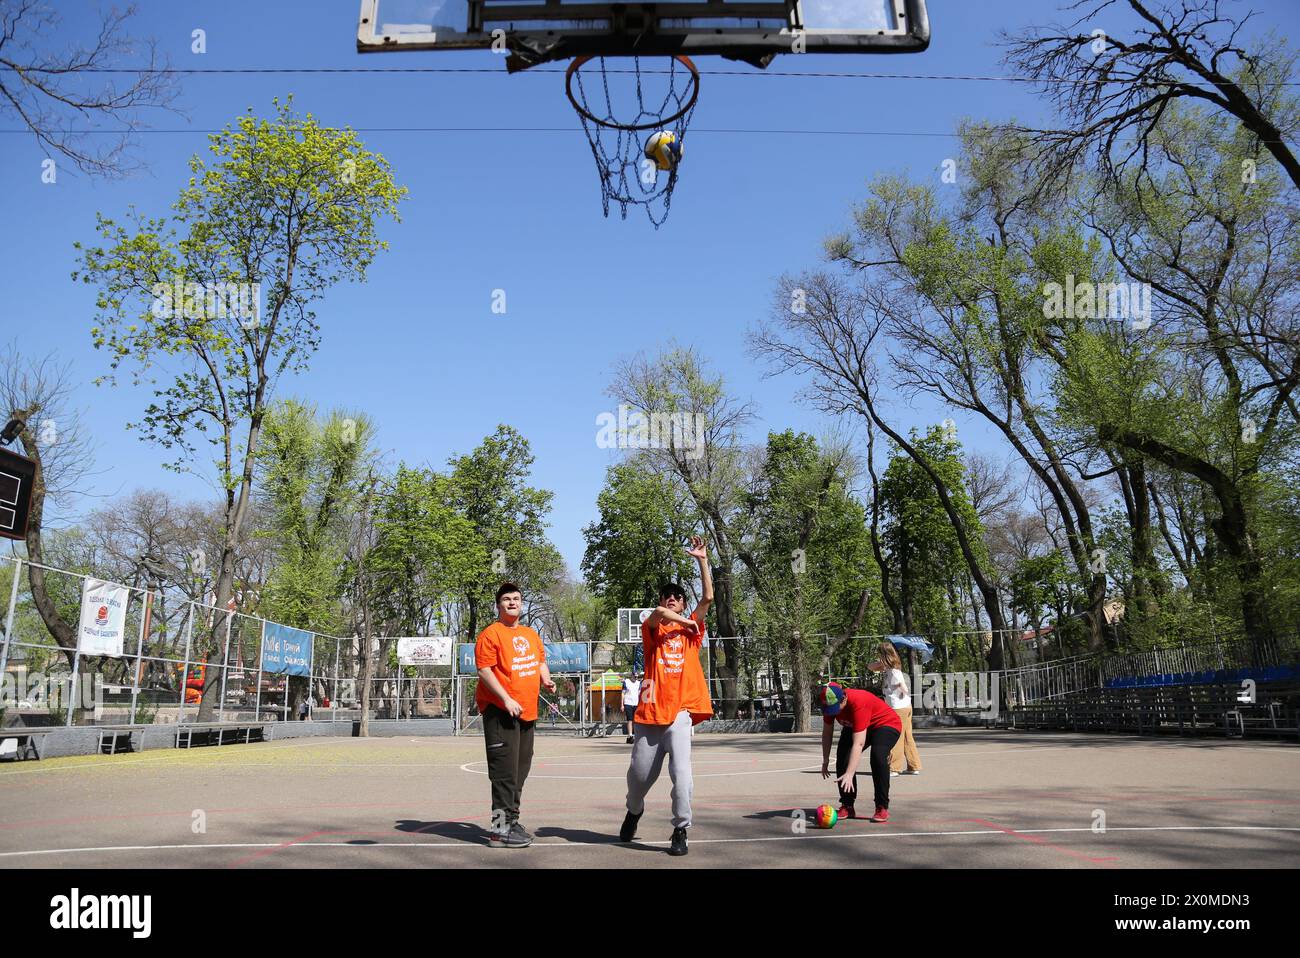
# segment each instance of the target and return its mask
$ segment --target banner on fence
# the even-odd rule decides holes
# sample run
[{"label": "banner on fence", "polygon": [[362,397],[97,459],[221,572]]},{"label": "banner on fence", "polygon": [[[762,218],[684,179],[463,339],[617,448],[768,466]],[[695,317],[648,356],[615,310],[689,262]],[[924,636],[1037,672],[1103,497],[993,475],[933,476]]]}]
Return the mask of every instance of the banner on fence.
[{"label": "banner on fence", "polygon": [[446,666],[451,664],[453,639],[448,637],[405,637],[397,639],[398,660],[400,665],[439,665]]},{"label": "banner on fence", "polygon": [[[554,674],[567,673],[584,673],[589,671],[588,647],[582,643],[544,643],[546,660],[549,671]],[[457,670],[459,674],[473,675],[477,673],[475,658],[475,643],[463,643],[458,645],[457,658]]]},{"label": "banner on fence", "polygon": [[124,653],[124,637],[126,612],[129,595],[128,587],[98,579],[86,578],[83,583],[83,588],[78,639],[78,647],[83,654],[122,657]]},{"label": "banner on fence", "polygon": [[588,646],[582,643],[544,643],[548,669],[552,674],[563,673],[584,673],[589,671]]},{"label": "banner on fence", "polygon": [[306,676],[310,674],[313,633],[267,621],[264,626],[262,649],[262,671],[268,673],[283,673],[293,675]]}]

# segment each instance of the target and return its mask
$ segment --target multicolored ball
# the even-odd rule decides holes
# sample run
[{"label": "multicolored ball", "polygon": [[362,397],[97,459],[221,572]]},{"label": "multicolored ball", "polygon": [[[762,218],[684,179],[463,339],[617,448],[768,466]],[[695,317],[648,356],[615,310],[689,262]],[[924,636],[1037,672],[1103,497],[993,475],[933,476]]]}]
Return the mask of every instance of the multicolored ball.
[{"label": "multicolored ball", "polygon": [[832,805],[824,804],[816,808],[815,819],[817,827],[825,829],[833,828],[838,820],[838,812]]},{"label": "multicolored ball", "polygon": [[644,148],[644,154],[646,158],[654,161],[659,170],[670,171],[676,169],[682,158],[682,145],[674,131],[662,130],[653,134],[647,141]]}]

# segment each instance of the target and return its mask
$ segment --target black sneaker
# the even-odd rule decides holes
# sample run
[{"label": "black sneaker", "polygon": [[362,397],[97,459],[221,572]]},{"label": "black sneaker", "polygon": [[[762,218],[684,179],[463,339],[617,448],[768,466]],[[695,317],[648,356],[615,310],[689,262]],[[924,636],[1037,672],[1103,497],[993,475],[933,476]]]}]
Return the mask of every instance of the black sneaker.
[{"label": "black sneaker", "polygon": [[668,854],[672,856],[685,856],[688,852],[687,829],[684,827],[676,827],[672,835],[671,842]]},{"label": "black sneaker", "polygon": [[532,844],[533,838],[518,823],[514,823],[506,829],[492,832],[489,838],[489,846],[495,848],[520,848],[527,847]]},{"label": "black sneaker", "polygon": [[641,815],[634,815],[630,812],[628,812],[619,833],[619,838],[621,842],[630,842],[635,838],[637,826]]},{"label": "black sneaker", "polygon": [[626,744],[634,744],[635,740],[633,736],[627,736],[626,740]]}]

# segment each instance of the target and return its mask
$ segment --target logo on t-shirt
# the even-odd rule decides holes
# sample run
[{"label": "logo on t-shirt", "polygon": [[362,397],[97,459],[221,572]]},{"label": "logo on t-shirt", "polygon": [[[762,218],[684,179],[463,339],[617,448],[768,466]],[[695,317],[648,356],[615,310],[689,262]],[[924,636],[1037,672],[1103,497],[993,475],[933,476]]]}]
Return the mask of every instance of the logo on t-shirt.
[{"label": "logo on t-shirt", "polygon": [[513,645],[516,652],[519,656],[527,655],[530,649],[530,645],[527,639],[521,635],[517,635],[513,637]]}]

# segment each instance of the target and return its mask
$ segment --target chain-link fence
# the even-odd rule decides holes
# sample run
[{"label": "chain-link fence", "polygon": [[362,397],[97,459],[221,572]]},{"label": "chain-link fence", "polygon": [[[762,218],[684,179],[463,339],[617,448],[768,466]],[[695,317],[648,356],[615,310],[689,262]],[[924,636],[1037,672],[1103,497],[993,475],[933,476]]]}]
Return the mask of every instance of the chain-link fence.
[{"label": "chain-link fence", "polygon": [[[295,675],[263,669],[263,644],[269,620],[228,608],[223,610],[178,591],[109,582],[125,595],[120,654],[89,654],[78,647],[84,582],[94,576],[33,563],[20,557],[5,557],[4,573],[7,586],[3,640],[0,644],[0,720],[3,726],[135,725],[339,719],[339,692],[350,678],[355,684],[355,657],[344,653],[353,640],[302,631],[305,660]],[[60,619],[73,629],[56,642],[36,605],[28,579],[34,566]]]}]

